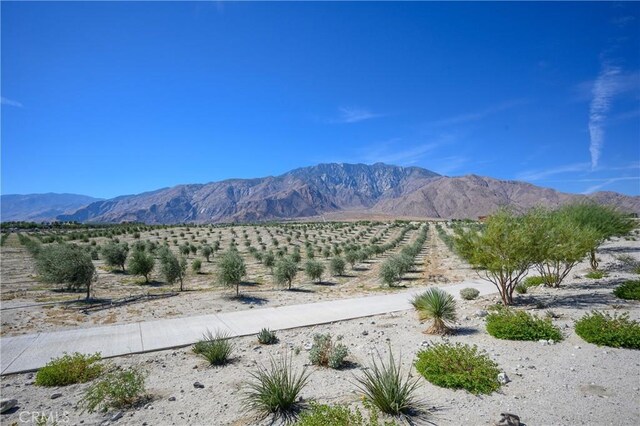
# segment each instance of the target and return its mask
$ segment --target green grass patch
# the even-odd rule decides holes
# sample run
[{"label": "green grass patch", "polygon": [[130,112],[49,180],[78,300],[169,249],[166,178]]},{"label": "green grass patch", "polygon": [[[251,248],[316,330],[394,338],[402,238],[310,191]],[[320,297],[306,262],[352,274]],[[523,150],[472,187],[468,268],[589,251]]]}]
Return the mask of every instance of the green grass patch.
[{"label": "green grass patch", "polygon": [[312,402],[310,408],[301,413],[294,426],[397,426],[398,424],[393,421],[380,422],[378,411],[368,405],[364,406],[368,409],[368,417],[366,420],[359,408],[356,407],[354,411],[343,405],[332,405],[320,404]]},{"label": "green grass patch", "polygon": [[212,365],[217,366],[221,366],[228,363],[234,346],[230,340],[230,336],[226,333],[218,331],[215,335],[208,330],[204,335],[202,340],[195,343],[193,347],[193,352],[206,359]]},{"label": "green grass patch", "polygon": [[600,279],[606,276],[606,275],[603,271],[595,270],[593,271],[591,271],[587,274],[586,275],[587,278],[592,279]]},{"label": "green grass patch", "polygon": [[562,335],[559,328],[554,326],[550,318],[540,318],[527,312],[506,308],[499,308],[487,315],[486,322],[486,327],[487,331],[490,335],[499,339],[533,341],[541,339],[559,341],[563,339]]},{"label": "green grass patch", "polygon": [[640,323],[629,319],[629,313],[615,314],[612,316],[607,313],[595,311],[587,314],[575,323],[575,330],[578,335],[586,341],[597,345],[621,348],[640,349]]},{"label": "green grass patch", "polygon": [[82,383],[87,382],[97,377],[102,373],[103,367],[98,362],[101,358],[100,354],[87,355],[76,352],[72,354],[65,354],[61,357],[53,359],[38,371],[35,378],[35,384],[41,386],[64,386],[77,383]]},{"label": "green grass patch", "polygon": [[616,288],[613,293],[618,297],[627,300],[640,300],[640,280],[633,280],[631,281],[627,281],[621,285]]},{"label": "green grass patch", "polygon": [[455,389],[464,389],[474,394],[489,394],[499,389],[500,385],[497,378],[500,371],[496,363],[490,359],[486,353],[479,351],[477,347],[459,343],[454,344],[444,343],[435,344],[427,349],[418,352],[415,367],[428,381],[437,386]]}]

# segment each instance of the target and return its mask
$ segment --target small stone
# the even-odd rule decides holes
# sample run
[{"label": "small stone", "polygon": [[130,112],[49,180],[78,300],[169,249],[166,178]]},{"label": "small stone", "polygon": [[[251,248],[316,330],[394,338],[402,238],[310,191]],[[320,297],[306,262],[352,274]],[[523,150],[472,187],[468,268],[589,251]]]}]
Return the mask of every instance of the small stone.
[{"label": "small stone", "polygon": [[369,334],[367,330],[363,330],[361,334],[364,336],[367,336]]},{"label": "small stone", "polygon": [[124,413],[121,411],[119,411],[111,417],[110,421],[113,422],[117,421],[118,420],[123,417]]},{"label": "small stone", "polygon": [[172,396],[167,399],[170,401],[176,401],[176,397],[174,396]]},{"label": "small stone", "polygon": [[193,388],[197,388],[201,389],[205,387],[204,385],[197,381],[195,382],[194,382],[193,386],[195,387]]},{"label": "small stone", "polygon": [[18,402],[17,399],[3,399],[1,400],[0,401],[0,413],[3,414],[16,406]]},{"label": "small stone", "polygon": [[507,375],[507,374],[503,372],[498,375],[497,379],[501,385],[504,385],[510,382],[511,381]]},{"label": "small stone", "polygon": [[499,426],[520,426],[520,419],[517,415],[509,413],[501,413],[501,418],[496,424]]},{"label": "small stone", "polygon": [[570,367],[570,371],[575,371],[575,368],[574,367]]},{"label": "small stone", "polygon": [[311,350],[312,346],[313,346],[311,342],[308,342],[304,344],[303,348],[308,351]]},{"label": "small stone", "polygon": [[581,349],[581,346],[577,345],[573,347],[575,348],[573,349]]},{"label": "small stone", "polygon": [[193,368],[193,369],[197,369],[198,367],[198,365],[194,365]]},{"label": "small stone", "polygon": [[53,393],[50,397],[50,399],[56,399],[61,397],[64,395],[61,393]]},{"label": "small stone", "polygon": [[539,343],[543,345],[543,346],[548,345],[548,341],[544,339],[540,339],[539,342]]},{"label": "small stone", "polygon": [[487,316],[488,314],[489,313],[485,310],[479,310],[475,312],[475,316],[481,318],[483,318]]},{"label": "small stone", "polygon": [[430,342],[426,341],[423,341],[420,346],[423,347],[428,347],[430,346]]}]

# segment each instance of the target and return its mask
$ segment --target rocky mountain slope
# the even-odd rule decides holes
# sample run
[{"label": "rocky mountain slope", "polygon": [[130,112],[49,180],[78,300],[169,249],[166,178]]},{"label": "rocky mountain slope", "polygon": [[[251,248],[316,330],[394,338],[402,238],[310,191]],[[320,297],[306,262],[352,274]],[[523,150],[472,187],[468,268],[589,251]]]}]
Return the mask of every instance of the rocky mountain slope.
[{"label": "rocky mountain slope", "polygon": [[[492,213],[501,206],[508,205],[518,209],[527,209],[537,205],[556,206],[574,200],[584,199],[585,196],[568,194],[522,182],[500,180],[472,175],[457,177],[446,177],[418,167],[398,167],[378,163],[373,165],[353,164],[325,164],[297,169],[279,176],[254,179],[233,179],[205,184],[182,185],[141,194],[95,202],[70,214],[57,216],[59,220],[102,222],[138,221],[149,223],[214,222],[243,222],[302,218],[330,213],[356,211],[401,216],[440,218],[471,218]],[[640,197],[630,197],[615,193],[597,193],[587,197],[602,203],[613,204],[628,211],[640,213]]]},{"label": "rocky mountain slope", "polygon": [[99,200],[98,198],[74,194],[66,194],[49,193],[45,194],[32,194],[22,195],[14,194],[2,195],[0,199],[1,209],[1,221],[47,221],[54,220],[58,216],[67,213],[72,213],[84,206]]}]

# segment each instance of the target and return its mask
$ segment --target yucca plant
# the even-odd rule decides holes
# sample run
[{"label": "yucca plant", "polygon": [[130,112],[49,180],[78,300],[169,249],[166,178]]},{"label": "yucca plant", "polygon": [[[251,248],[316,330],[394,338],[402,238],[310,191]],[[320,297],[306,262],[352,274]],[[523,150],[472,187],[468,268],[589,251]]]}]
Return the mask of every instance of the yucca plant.
[{"label": "yucca plant", "polygon": [[266,416],[272,414],[277,418],[291,419],[298,409],[298,397],[308,380],[309,375],[305,366],[299,374],[291,367],[291,357],[285,354],[277,361],[271,358],[270,368],[259,367],[258,371],[249,373],[253,379],[247,386],[244,401],[245,408],[253,410]]},{"label": "yucca plant", "polygon": [[273,344],[277,343],[278,339],[275,333],[267,328],[263,328],[257,335],[258,340],[260,344],[267,344],[265,345]]},{"label": "yucca plant", "polygon": [[220,366],[227,363],[233,350],[233,344],[230,340],[230,336],[228,333],[221,331],[217,331],[214,336],[208,329],[207,332],[203,335],[203,339],[195,343],[193,348],[193,352],[201,356],[209,361],[211,365]]},{"label": "yucca plant", "polygon": [[378,353],[379,363],[372,356],[372,365],[368,368],[363,370],[363,376],[356,378],[357,382],[356,385],[362,393],[365,401],[371,403],[381,411],[391,415],[408,415],[412,409],[416,409],[419,404],[414,394],[419,384],[417,379],[412,381],[409,376],[403,377],[402,370],[400,363],[396,364],[391,348],[389,348],[389,360],[387,365],[383,360],[382,356]]},{"label": "yucca plant", "polygon": [[456,303],[453,297],[448,293],[437,288],[432,288],[419,295],[416,295],[411,302],[417,311],[421,321],[428,320],[432,320],[432,325],[426,331],[426,333],[443,335],[451,333],[452,329],[447,325],[456,320],[456,312],[455,314]]}]

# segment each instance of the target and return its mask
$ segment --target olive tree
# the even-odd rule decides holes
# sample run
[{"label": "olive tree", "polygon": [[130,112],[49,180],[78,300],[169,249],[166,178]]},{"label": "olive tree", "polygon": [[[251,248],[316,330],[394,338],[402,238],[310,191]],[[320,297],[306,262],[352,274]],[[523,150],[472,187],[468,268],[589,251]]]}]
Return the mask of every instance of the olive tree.
[{"label": "olive tree", "polygon": [[596,256],[596,249],[609,238],[616,236],[621,236],[630,232],[634,227],[634,220],[628,215],[611,206],[607,206],[596,204],[592,202],[578,203],[568,205],[562,208],[561,212],[565,214],[580,227],[587,228],[591,228],[594,232],[597,238],[589,249],[590,261],[590,265],[593,270],[597,270],[598,264]]},{"label": "olive tree", "polygon": [[239,296],[239,285],[246,274],[246,267],[244,261],[240,255],[236,250],[231,249],[223,253],[219,258],[217,264],[217,278],[221,285],[228,287],[236,286],[236,296]]},{"label": "olive tree", "polygon": [[317,282],[321,282],[322,276],[325,270],[325,266],[321,262],[313,260],[308,260],[305,265],[305,272],[308,278],[312,280],[316,280]]},{"label": "olive tree", "polygon": [[161,273],[169,284],[174,284],[178,279],[180,282],[180,291],[184,291],[184,278],[186,275],[187,265],[187,261],[182,255],[179,259],[166,247],[161,250],[160,255]]},{"label": "olive tree", "polygon": [[298,271],[297,265],[291,258],[286,257],[277,261],[275,265],[274,276],[275,280],[278,285],[283,285],[287,284],[289,289],[291,289],[292,283]]},{"label": "olive tree", "polygon": [[210,262],[210,257],[213,251],[211,247],[207,245],[203,245],[205,246],[202,246],[201,251],[202,256],[205,257],[206,261],[209,262]]},{"label": "olive tree", "polygon": [[526,216],[518,216],[507,210],[501,210],[488,218],[483,229],[465,228],[457,228],[454,238],[455,247],[460,256],[477,269],[480,276],[494,284],[498,290],[504,305],[511,305],[513,301],[513,292],[534,261],[531,248],[536,243],[532,238],[533,234],[530,229],[530,224]]},{"label": "olive tree", "polygon": [[67,288],[76,291],[82,288],[86,288],[86,298],[89,299],[91,292],[91,285],[96,276],[95,268],[89,254],[84,250],[76,245],[62,244],[53,244],[41,248],[36,258],[36,269],[41,279],[46,282],[62,284],[63,283],[67,284]]},{"label": "olive tree", "polygon": [[129,272],[135,275],[140,275],[144,276],[146,284],[149,282],[149,277],[154,268],[155,262],[154,257],[150,254],[142,250],[134,250],[129,260],[128,265]]},{"label": "olive tree", "polygon": [[112,242],[107,244],[101,249],[105,262],[109,266],[114,267],[118,267],[122,268],[122,271],[125,272],[125,266],[129,249],[127,244],[122,243],[118,243]]},{"label": "olive tree", "polygon": [[343,258],[337,256],[333,258],[332,258],[329,265],[331,274],[334,276],[340,276],[344,274],[346,264]]}]

